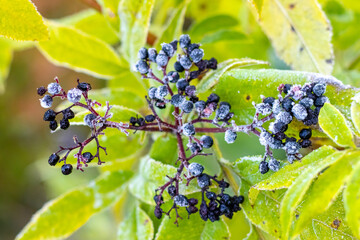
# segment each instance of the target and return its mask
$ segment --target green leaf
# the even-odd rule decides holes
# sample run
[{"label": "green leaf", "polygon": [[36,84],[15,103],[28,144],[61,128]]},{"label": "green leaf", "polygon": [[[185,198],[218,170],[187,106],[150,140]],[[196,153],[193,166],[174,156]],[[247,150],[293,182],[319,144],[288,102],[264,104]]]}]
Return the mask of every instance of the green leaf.
[{"label": "green leaf", "polygon": [[121,20],[120,26],[122,42],[122,51],[129,63],[132,70],[137,60],[137,54],[140,48],[144,46],[146,42],[150,21],[152,11],[155,0],[134,0],[130,1],[126,0],[122,0],[119,5],[119,16]]},{"label": "green leaf", "polygon": [[84,224],[86,223],[91,216],[111,205],[119,199],[124,189],[124,186],[131,177],[132,176],[131,172],[123,172],[121,171],[104,174],[84,187],[73,190],[47,203],[33,216],[31,220],[17,236],[16,239],[20,240],[31,239],[51,239],[66,238]]},{"label": "green leaf", "polygon": [[[222,96],[222,101],[226,101],[230,103],[232,107],[231,109],[235,115],[233,118],[238,124],[248,124],[252,122],[255,111],[252,102],[258,103],[261,102],[260,95],[276,97],[278,94],[277,87],[281,84],[287,83],[292,84],[302,84],[313,81],[325,82],[327,85],[327,90],[325,94],[333,105],[345,116],[348,121],[351,121],[350,108],[352,98],[358,90],[344,86],[340,81],[330,76],[325,76],[320,74],[303,72],[266,69],[255,70],[247,69],[232,69],[221,76],[217,84],[211,89],[204,87],[204,89],[214,92],[220,96]],[[312,133],[314,136],[319,135],[318,131]],[[204,98],[206,97],[208,93],[200,95]],[[324,133],[320,136],[324,137]]]},{"label": "green leaf", "polygon": [[228,71],[229,71],[233,68],[242,67],[252,66],[255,65],[260,65],[269,64],[266,62],[258,60],[248,59],[244,58],[246,59],[230,59],[218,64],[217,69],[218,70],[213,70],[208,73],[207,74],[200,82],[197,86],[197,92],[202,93],[206,92],[206,91],[215,86],[219,83],[219,81],[224,74]]},{"label": "green leaf", "polygon": [[[229,239],[230,238],[228,227],[222,219],[219,221],[213,222],[201,220],[199,214],[195,214],[191,215],[189,219],[180,220],[178,227],[175,223],[174,225],[175,217],[174,211],[172,211],[171,218],[165,216],[160,226],[156,235],[155,240],[170,240],[174,239],[201,240],[218,240]],[[179,208],[179,215],[184,216],[188,215],[185,208]]]},{"label": "green leaf", "polygon": [[320,6],[316,0],[295,0],[291,1],[283,0],[264,0],[262,5],[261,12],[256,12],[258,22],[262,28],[264,32],[270,39],[278,55],[295,70],[324,73],[322,74],[330,74],[333,68],[334,62],[333,48],[331,42],[332,32],[330,23]]},{"label": "green leaf", "polygon": [[354,168],[352,172],[346,188],[344,192],[344,203],[346,214],[346,219],[354,234],[357,238],[360,238],[360,214],[359,210],[360,202],[360,163],[358,162]]},{"label": "green leaf", "polygon": [[176,137],[172,134],[160,134],[156,139],[152,145],[149,155],[152,159],[156,160],[165,164],[168,164],[173,165],[177,159],[178,154],[177,141]]},{"label": "green leaf", "polygon": [[276,172],[266,179],[258,183],[252,187],[260,190],[272,190],[284,188],[289,188],[302,172],[308,168],[312,168],[317,165],[330,155],[336,151],[332,147],[326,146],[317,149],[313,151],[309,154],[300,160],[302,161],[297,161],[292,164],[286,165],[281,168],[278,172]]},{"label": "green leaf", "polygon": [[357,131],[357,135],[358,134],[360,133],[360,94],[358,94],[354,97],[354,101],[351,104],[351,117],[354,125]]},{"label": "green leaf", "polygon": [[220,30],[211,34],[206,35],[200,42],[200,43],[205,44],[211,44],[222,41],[239,41],[247,39],[247,36],[243,33],[239,31],[233,30],[229,30],[223,29],[225,30]]},{"label": "green leaf", "polygon": [[10,43],[5,39],[0,38],[0,94],[4,92],[5,90],[5,82],[9,72],[12,59],[13,55],[13,51]]},{"label": "green leaf", "polygon": [[320,112],[319,119],[319,124],[321,128],[334,142],[340,146],[346,147],[350,146],[351,147],[355,147],[351,130],[347,125],[344,117],[338,109],[329,103],[325,103],[323,107]]},{"label": "green leaf", "polygon": [[142,210],[139,206],[135,206],[131,213],[120,225],[118,230],[117,239],[123,240],[122,239],[140,240],[153,239],[154,231],[154,229],[152,221],[145,211]]},{"label": "green leaf", "polygon": [[[172,176],[176,176],[177,168],[154,160],[148,157],[143,157],[140,162],[139,171],[138,175],[132,179],[129,185],[129,189],[132,194],[140,200],[146,203],[151,205],[155,205],[153,198],[155,191],[155,189],[165,184],[169,180],[165,175]],[[189,194],[197,192],[201,190],[197,185],[196,181],[192,181],[187,187],[186,185],[186,181],[184,181],[179,184],[180,192],[183,194]],[[166,193],[162,196],[164,197],[164,201],[168,201],[171,197]]]},{"label": "green leaf", "polygon": [[299,169],[299,177],[297,177],[286,193],[281,203],[280,208],[280,219],[282,231],[281,230],[283,239],[288,239],[291,225],[294,220],[295,211],[298,204],[300,203],[311,184],[313,180],[317,175],[321,171],[340,159],[344,154],[344,152],[335,152],[328,156],[324,156],[313,165],[303,170]]},{"label": "green leaf", "polygon": [[39,48],[48,59],[50,61],[60,66],[68,67],[68,68],[102,78],[108,78],[119,75],[125,69],[124,65],[114,50],[104,42],[94,37],[77,30],[77,29],[52,23],[50,27],[50,40],[39,42]]},{"label": "green leaf", "polygon": [[320,214],[329,208],[341,191],[344,185],[348,180],[353,166],[356,162],[360,160],[359,152],[353,152],[348,152],[341,158],[324,172],[318,178],[307,193],[301,208],[301,213],[298,219],[295,223],[293,237],[297,236],[306,226],[312,218]]},{"label": "green leaf", "polygon": [[159,48],[161,43],[168,43],[174,40],[179,38],[180,34],[182,33],[183,25],[184,25],[185,13],[188,5],[191,0],[187,0],[182,2],[181,2],[178,7],[174,10],[174,12],[171,17],[168,21],[168,23],[165,27],[164,30],[158,39],[156,44],[154,45]]},{"label": "green leaf", "polygon": [[72,26],[75,28],[80,30],[85,33],[93,36],[107,43],[112,44],[119,42],[119,37],[113,28],[107,20],[104,15],[92,9],[88,9],[55,21],[67,26]]},{"label": "green leaf", "polygon": [[37,11],[35,5],[29,0],[14,0],[2,2],[0,6],[0,35],[16,40],[26,41],[27,40],[34,41],[38,41],[48,39],[49,35],[47,27],[44,22],[42,17]]},{"label": "green leaf", "polygon": [[200,41],[206,34],[233,27],[238,25],[239,24],[238,19],[232,16],[228,15],[216,15],[207,18],[193,25],[189,33],[190,36],[192,37],[193,41]]}]

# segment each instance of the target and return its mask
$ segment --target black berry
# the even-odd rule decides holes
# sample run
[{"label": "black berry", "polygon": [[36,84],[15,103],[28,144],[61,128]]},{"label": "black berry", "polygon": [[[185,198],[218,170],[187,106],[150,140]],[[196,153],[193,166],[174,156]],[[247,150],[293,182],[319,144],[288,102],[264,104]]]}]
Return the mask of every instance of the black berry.
[{"label": "black berry", "polygon": [[61,168],[62,174],[67,175],[69,175],[72,171],[73,168],[71,164],[64,164]]}]

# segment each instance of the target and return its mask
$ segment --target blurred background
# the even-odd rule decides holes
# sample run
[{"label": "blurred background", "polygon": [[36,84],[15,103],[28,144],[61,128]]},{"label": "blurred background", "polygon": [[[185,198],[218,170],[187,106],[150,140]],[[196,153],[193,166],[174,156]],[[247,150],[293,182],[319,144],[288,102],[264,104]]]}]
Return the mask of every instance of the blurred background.
[{"label": "blurred background", "polygon": [[[0,94],[0,161],[3,169],[0,175],[0,240],[13,239],[29,220],[34,213],[42,207],[45,202],[75,187],[86,183],[98,175],[97,169],[88,168],[85,173],[74,171],[71,175],[64,177],[58,169],[49,167],[47,160],[49,155],[57,149],[59,145],[70,145],[73,135],[84,137],[89,133],[87,128],[72,127],[67,131],[61,131],[51,134],[48,128],[48,123],[42,120],[45,110],[40,106],[36,89],[40,86],[45,86],[57,76],[66,90],[75,86],[77,78],[90,83],[94,89],[105,87],[107,82],[61,67],[57,67],[48,61],[35,47],[22,51],[15,51],[9,75],[6,81],[5,93]],[[209,56],[215,56],[220,61],[232,58],[250,57],[256,59],[269,61],[272,68],[285,69],[290,68],[277,57],[267,38],[256,23],[246,7],[241,8],[240,0],[225,0],[229,7],[219,5],[219,0],[193,0],[188,8],[184,28],[188,28],[192,22],[200,21],[210,15],[220,14],[224,13],[234,15],[239,19],[241,29],[253,37],[239,42],[232,41],[217,44],[215,48],[205,44],[204,49]],[[93,218],[68,239],[115,239],[117,227],[112,219],[112,212],[104,211]],[[48,19],[60,18],[80,11],[89,7],[81,0],[53,0],[49,1],[39,0],[32,0],[42,15]],[[232,145],[223,144],[223,135],[218,136],[225,158],[233,160],[241,156],[263,154],[263,148],[259,145],[257,137],[240,134],[237,141]],[[333,24],[334,29],[344,29],[343,24],[360,18],[358,13],[353,19],[340,18],[344,13],[339,10],[341,6],[333,0],[323,1],[329,3],[324,7]],[[341,62],[335,70],[334,75],[348,83],[354,83],[360,76],[358,69],[349,71],[342,71]],[[354,41],[353,36],[348,34],[346,39]],[[342,55],[354,52],[352,47]],[[339,34],[335,31],[334,40],[338,39]],[[154,16],[162,7],[154,9]],[[339,60],[342,52],[338,51],[336,54]],[[153,28],[149,30],[155,32],[160,29]],[[355,49],[360,49],[358,44]]]}]

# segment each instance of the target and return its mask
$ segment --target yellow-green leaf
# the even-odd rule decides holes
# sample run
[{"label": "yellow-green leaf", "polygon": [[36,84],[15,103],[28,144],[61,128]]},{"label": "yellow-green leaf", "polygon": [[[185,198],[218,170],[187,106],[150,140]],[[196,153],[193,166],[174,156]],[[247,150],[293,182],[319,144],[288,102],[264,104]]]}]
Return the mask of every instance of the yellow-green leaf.
[{"label": "yellow-green leaf", "polygon": [[87,222],[90,217],[96,213],[106,208],[118,200],[121,196],[125,185],[132,175],[132,172],[117,172],[107,173],[85,186],[69,192],[47,203],[33,216],[31,220],[17,236],[16,239],[20,240],[35,239],[62,239],[69,236],[80,227]]},{"label": "yellow-green leaf", "polygon": [[282,167],[279,171],[275,173],[266,179],[258,183],[252,187],[260,190],[272,190],[290,187],[292,184],[303,171],[308,168],[311,168],[316,165],[325,158],[335,152],[333,148],[328,146],[324,146],[320,148],[313,151],[309,154],[300,160],[302,161],[297,161],[292,164],[287,165]]},{"label": "yellow-green leaf", "polygon": [[346,214],[346,219],[348,224],[351,228],[354,235],[358,238],[360,238],[360,213],[359,209],[360,203],[360,187],[359,189],[360,183],[360,162],[358,162],[354,168],[353,172],[352,172],[348,183],[346,188],[344,192],[344,203]]},{"label": "yellow-green leaf", "polygon": [[125,69],[124,64],[114,50],[104,42],[94,37],[84,33],[74,28],[60,25],[52,23],[50,29],[50,39],[47,41],[43,41],[39,42],[39,48],[49,60],[58,65],[73,69],[77,71],[82,72],[105,79],[119,75]]},{"label": "yellow-green leaf", "polygon": [[48,35],[49,35],[47,27],[44,22],[42,16],[38,13],[34,4],[29,0],[13,0],[9,1],[2,1],[0,5],[0,35],[16,40],[26,41],[27,40],[34,41],[38,41],[48,39]]},{"label": "yellow-green leaf", "polygon": [[263,0],[260,13],[255,9],[258,21],[264,32],[270,39],[278,55],[288,64],[294,69],[298,70],[328,74],[332,72],[334,61],[333,50],[331,42],[332,33],[332,29],[329,21],[316,0]]},{"label": "yellow-green leaf", "polygon": [[135,240],[149,240],[153,239],[154,231],[153,223],[151,219],[146,213],[146,212],[139,207],[140,206],[135,206],[135,207],[127,218],[123,220],[119,226],[119,227],[117,235],[117,239],[122,240],[128,239]]},{"label": "yellow-green leaf", "polygon": [[353,151],[347,153],[321,174],[311,187],[307,193],[301,207],[301,213],[298,219],[295,223],[294,230],[292,234],[293,237],[297,236],[306,226],[312,218],[318,215],[327,210],[336,199],[340,193],[344,185],[348,180],[353,167],[360,159],[359,152]]},{"label": "yellow-green leaf", "polygon": [[218,65],[217,69],[215,70],[210,71],[200,82],[197,86],[197,91],[200,93],[206,92],[208,90],[213,87],[218,83],[220,79],[225,73],[233,68],[237,68],[250,66],[257,65],[265,65],[269,63],[262,61],[258,60],[248,59],[244,58],[246,59],[230,59],[223,62],[219,64]]},{"label": "yellow-green leaf", "polygon": [[4,92],[5,88],[5,82],[9,72],[12,59],[13,55],[13,51],[11,45],[7,39],[0,38],[0,94]]},{"label": "yellow-green leaf", "polygon": [[298,204],[300,203],[311,184],[313,180],[317,175],[321,171],[340,159],[344,154],[344,152],[336,152],[326,157],[324,157],[311,166],[303,170],[299,170],[299,177],[297,177],[286,193],[281,203],[280,208],[280,219],[282,232],[282,236],[285,240],[289,238],[289,233],[292,222],[293,224],[295,214],[295,210]]},{"label": "yellow-green leaf", "polygon": [[359,135],[360,133],[360,94],[358,94],[354,97],[354,101],[351,104],[351,116],[353,123],[355,127],[358,132]]},{"label": "yellow-green leaf", "polygon": [[128,61],[132,70],[137,60],[137,54],[140,48],[144,46],[146,42],[152,11],[155,0],[134,0],[130,1],[126,0],[122,0],[119,5],[119,16],[121,20],[120,26],[121,34],[122,44],[121,48],[124,55]]},{"label": "yellow-green leaf", "polygon": [[340,146],[349,147],[355,147],[353,140],[352,132],[348,126],[344,117],[338,109],[329,103],[325,103],[323,107],[320,112],[319,119],[319,124],[321,128],[334,142]]}]

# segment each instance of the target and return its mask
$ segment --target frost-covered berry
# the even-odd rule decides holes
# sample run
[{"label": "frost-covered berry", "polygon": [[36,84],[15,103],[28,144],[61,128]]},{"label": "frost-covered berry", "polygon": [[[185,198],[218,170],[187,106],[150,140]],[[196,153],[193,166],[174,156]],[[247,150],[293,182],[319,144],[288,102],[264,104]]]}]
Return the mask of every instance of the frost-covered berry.
[{"label": "frost-covered berry", "polygon": [[47,91],[45,87],[44,86],[40,86],[42,87],[37,88],[37,93],[39,96],[43,96],[46,92]]},{"label": "frost-covered berry", "polygon": [[62,112],[63,116],[63,118],[69,119],[73,119],[75,116],[74,112],[70,109],[68,107],[66,110],[65,108]]},{"label": "frost-covered berry", "polygon": [[168,91],[167,87],[164,85],[160,86],[159,86],[156,91],[155,94],[155,98],[160,99],[162,99],[167,96],[169,92]]},{"label": "frost-covered berry", "polygon": [[287,130],[288,126],[282,122],[280,121],[274,121],[276,122],[272,122],[269,126],[269,130],[273,132],[274,133],[285,132]]},{"label": "frost-covered berry", "polygon": [[223,119],[229,114],[230,110],[230,104],[229,104],[225,102],[221,102],[218,109],[216,111],[216,117],[220,119]]},{"label": "frost-covered berry", "polygon": [[177,86],[178,90],[183,91],[185,91],[186,87],[190,85],[189,84],[187,80],[185,79],[181,79],[176,83],[176,88]]},{"label": "frost-covered berry", "polygon": [[155,48],[149,48],[148,53],[148,57],[150,61],[155,62],[156,62],[156,60],[157,52]]},{"label": "frost-covered berry", "polygon": [[82,91],[76,88],[72,88],[74,89],[69,90],[67,96],[67,98],[70,102],[75,103],[79,102],[81,98],[82,95]]},{"label": "frost-covered berry", "polygon": [[201,175],[197,177],[198,186],[201,188],[209,187],[211,185],[210,178],[207,174],[201,174]]},{"label": "frost-covered berry", "polygon": [[277,171],[280,169],[280,162],[273,158],[272,157],[269,161],[268,165],[269,169],[276,172]]},{"label": "frost-covered berry", "polygon": [[73,168],[71,164],[64,164],[61,168],[62,174],[67,175],[69,175],[72,171]]},{"label": "frost-covered berry", "polygon": [[277,120],[275,121],[281,122],[285,124],[287,124],[291,123],[291,122],[293,118],[290,113],[283,111],[281,112],[277,115],[275,119]]},{"label": "frost-covered berry", "polygon": [[178,61],[174,63],[174,67],[175,71],[179,72],[183,72],[184,70],[184,69],[180,62]]},{"label": "frost-covered berry", "polygon": [[48,93],[53,95],[58,94],[60,93],[62,88],[61,87],[58,83],[50,83],[47,88],[48,89]]},{"label": "frost-covered berry", "polygon": [[136,68],[139,73],[142,74],[146,74],[148,73],[150,68],[148,64],[145,60],[139,60],[136,64]]},{"label": "frost-covered berry", "polygon": [[170,196],[173,197],[176,195],[176,187],[172,185],[167,188],[169,189],[167,189]]},{"label": "frost-covered berry", "polygon": [[314,100],[308,97],[302,99],[298,102],[306,108],[310,108],[314,103]]},{"label": "frost-covered berry", "polygon": [[50,108],[52,106],[53,100],[51,96],[49,95],[45,95],[44,97],[40,99],[40,103],[41,107],[46,108]]},{"label": "frost-covered berry", "polygon": [[190,59],[190,58],[185,55],[183,55],[182,57],[181,55],[180,62],[181,66],[185,69],[187,70],[191,68],[192,64],[191,60]]},{"label": "frost-covered berry", "polygon": [[155,95],[157,90],[158,89],[154,87],[150,87],[148,91],[148,97],[151,99],[156,99]]},{"label": "frost-covered berry", "polygon": [[183,35],[181,35],[179,39],[179,43],[180,47],[184,49],[185,48],[186,48],[191,44],[191,40],[189,35],[185,34]]},{"label": "frost-covered berry", "polygon": [[180,109],[184,112],[186,113],[190,113],[193,109],[194,105],[193,102],[189,101],[185,101],[180,105]]},{"label": "frost-covered berry", "polygon": [[148,56],[148,50],[144,47],[142,47],[138,52],[138,58],[140,59],[144,59],[148,58],[149,54]]},{"label": "frost-covered berry", "polygon": [[273,137],[270,133],[266,131],[262,131],[259,138],[259,141],[261,145],[265,146],[269,145],[271,149],[279,149],[283,147],[283,145],[281,141]]},{"label": "frost-covered berry", "polygon": [[268,104],[271,106],[273,106],[275,99],[274,97],[268,97],[264,99],[263,102],[263,103]]},{"label": "frost-covered berry", "polygon": [[85,82],[80,82],[82,83],[78,83],[77,88],[80,89],[80,90],[85,92],[90,90],[92,89],[90,84]]},{"label": "frost-covered berry", "polygon": [[220,99],[220,98],[217,94],[213,93],[211,93],[207,99],[207,103],[211,103],[215,102],[213,103],[218,103]]},{"label": "frost-covered berry", "polygon": [[191,153],[195,154],[193,153],[197,153],[201,152],[202,148],[201,147],[197,142],[194,142],[190,144],[189,148],[191,152]]},{"label": "frost-covered berry", "polygon": [[231,130],[226,130],[225,133],[225,141],[228,143],[234,143],[237,137],[237,133]]},{"label": "frost-covered berry", "polygon": [[45,121],[51,121],[55,120],[56,115],[55,111],[54,111],[51,109],[47,110],[44,114],[43,119]]},{"label": "frost-covered berry", "polygon": [[200,45],[196,43],[193,43],[189,45],[187,49],[188,51],[188,53],[190,53],[195,50],[198,49],[199,49]]},{"label": "frost-covered berry", "polygon": [[96,115],[95,115],[91,113],[89,114],[87,114],[84,118],[84,123],[91,128],[93,128],[94,124],[93,126],[93,120],[94,120],[96,119]]},{"label": "frost-covered berry", "polygon": [[213,144],[213,139],[209,136],[203,135],[200,139],[201,143],[202,141],[202,146],[205,148],[211,148]]},{"label": "frost-covered berry", "polygon": [[285,84],[284,87],[283,92],[286,94],[288,94],[292,86],[291,84]]},{"label": "frost-covered berry", "polygon": [[156,118],[154,115],[150,114],[150,115],[145,116],[145,121],[149,123],[154,121]]},{"label": "frost-covered berry", "polygon": [[216,193],[212,192],[206,192],[206,197],[210,200],[215,200],[217,197]]},{"label": "frost-covered berry", "polygon": [[288,154],[287,157],[288,162],[291,164],[296,160],[296,158],[294,154]]},{"label": "frost-covered berry", "polygon": [[56,120],[51,121],[49,122],[49,126],[50,130],[55,131],[56,130],[58,125]]},{"label": "frost-covered berry", "polygon": [[82,156],[85,160],[86,158],[87,163],[91,162],[94,158],[94,157],[90,152],[86,152],[82,154]]},{"label": "frost-covered berry", "polygon": [[174,71],[170,71],[167,75],[168,80],[172,83],[175,83],[179,80],[180,76],[178,72]]},{"label": "frost-covered berry", "polygon": [[194,50],[190,52],[190,57],[194,63],[198,63],[204,56],[204,51],[201,49],[194,49]]},{"label": "frost-covered berry", "polygon": [[307,139],[311,138],[312,134],[312,130],[310,129],[305,128],[301,130],[299,134],[299,137],[302,139]]},{"label": "frost-covered berry", "polygon": [[196,87],[194,85],[190,85],[186,87],[185,90],[185,94],[190,97],[195,97],[196,91]]},{"label": "frost-covered berry", "polygon": [[67,130],[65,129],[69,128],[70,124],[68,119],[63,118],[63,119],[60,120],[60,128],[64,130]]},{"label": "frost-covered berry", "polygon": [[291,98],[287,97],[286,99],[285,97],[282,103],[282,107],[286,110],[284,111],[290,112],[294,104],[294,102]]},{"label": "frost-covered berry", "polygon": [[181,207],[185,207],[189,206],[189,203],[187,197],[186,197],[183,195],[176,195],[174,198],[174,202],[177,206]]},{"label": "frost-covered berry", "polygon": [[171,44],[166,43],[162,43],[161,46],[162,46],[162,50],[168,57],[172,57],[174,55],[175,51],[175,50]]},{"label": "frost-covered berry", "polygon": [[261,161],[259,165],[259,170],[261,174],[264,174],[268,172],[269,171],[269,167],[267,162],[265,161]]},{"label": "frost-covered berry", "polygon": [[184,135],[189,137],[190,136],[196,135],[195,134],[195,129],[194,125],[189,123],[185,123],[182,127],[183,133]]},{"label": "frost-covered berry", "polygon": [[166,54],[161,51],[160,52],[156,57],[156,62],[159,66],[163,67],[167,65],[168,63],[169,58],[168,57]]},{"label": "frost-covered berry", "polygon": [[171,97],[171,101],[170,101],[172,105],[174,105],[176,107],[180,107],[181,103],[182,105],[183,103],[186,99],[183,95],[177,94],[176,94]]},{"label": "frost-covered berry", "polygon": [[51,154],[48,160],[48,162],[51,166],[55,166],[58,162],[60,159],[59,155],[55,154],[57,153],[52,153],[54,154]]},{"label": "frost-covered berry", "polygon": [[277,115],[281,112],[283,111],[282,106],[283,105],[279,103],[281,102],[277,99],[276,99],[273,104],[272,109],[273,114]]},{"label": "frost-covered berry", "polygon": [[299,142],[300,146],[303,148],[307,148],[311,146],[312,142],[308,139],[301,139]]},{"label": "frost-covered berry", "polygon": [[312,88],[314,94],[319,97],[325,93],[326,89],[326,85],[325,84],[321,84],[319,83],[315,85],[314,84],[313,90]]},{"label": "frost-covered berry", "polygon": [[259,103],[261,104],[256,104],[256,108],[257,112],[258,112],[263,115],[267,115],[271,113],[272,109],[272,106],[270,104],[264,103]]},{"label": "frost-covered berry", "polygon": [[314,103],[314,104],[316,107],[320,107],[324,106],[325,103],[328,102],[328,98],[324,96],[323,96],[316,98],[315,102]]},{"label": "frost-covered berry", "polygon": [[204,170],[204,168],[201,164],[197,163],[192,163],[188,166],[188,170],[191,175],[195,177],[199,176],[200,175],[201,175]]},{"label": "frost-covered berry", "polygon": [[195,104],[195,107],[196,111],[200,113],[201,112],[205,109],[206,105],[205,101],[199,100],[201,101],[197,101]]},{"label": "frost-covered berry", "polygon": [[292,109],[292,112],[295,118],[301,121],[305,119],[306,118],[308,114],[306,109],[303,105],[299,104],[295,104]]},{"label": "frost-covered berry", "polygon": [[284,150],[285,150],[287,154],[295,154],[299,152],[300,147],[299,143],[298,143],[295,141],[288,141],[285,143]]}]

